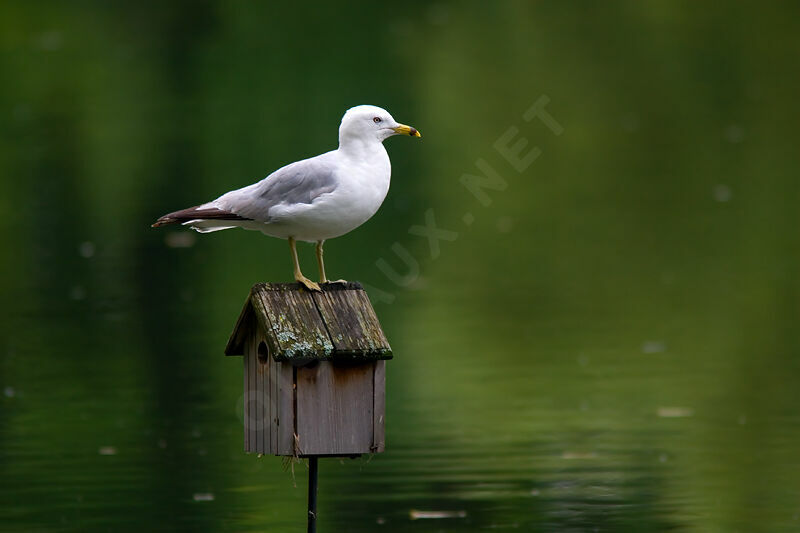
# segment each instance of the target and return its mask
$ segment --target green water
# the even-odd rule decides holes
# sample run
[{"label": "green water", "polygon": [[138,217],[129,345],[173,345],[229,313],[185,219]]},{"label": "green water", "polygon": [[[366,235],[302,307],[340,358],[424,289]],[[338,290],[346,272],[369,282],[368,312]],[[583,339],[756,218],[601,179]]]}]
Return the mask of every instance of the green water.
[{"label": "green water", "polygon": [[[423,139],[388,139],[394,179],[385,205],[369,224],[325,247],[329,275],[365,282],[396,356],[387,366],[387,452],[370,458],[320,461],[320,531],[800,531],[800,294],[798,106],[800,13],[794,3],[472,3],[323,5],[300,8],[225,2],[177,2],[166,5],[6,1],[0,8],[0,216],[2,222],[0,358],[0,531],[304,531],[306,466],[284,471],[280,459],[242,453],[241,361],[221,354],[247,292],[254,282],[291,279],[287,244],[240,230],[205,235],[148,226],[157,217],[259,179],[282,164],[334,148],[338,122],[345,108],[362,103],[381,105],[423,133]],[[477,161],[497,174],[491,188],[465,188],[463,174],[481,176]],[[315,273],[312,247],[304,246],[301,259],[307,274]],[[501,153],[524,136],[520,161]],[[420,234],[427,217],[439,230],[432,242]],[[549,114],[524,117],[537,101]]]}]

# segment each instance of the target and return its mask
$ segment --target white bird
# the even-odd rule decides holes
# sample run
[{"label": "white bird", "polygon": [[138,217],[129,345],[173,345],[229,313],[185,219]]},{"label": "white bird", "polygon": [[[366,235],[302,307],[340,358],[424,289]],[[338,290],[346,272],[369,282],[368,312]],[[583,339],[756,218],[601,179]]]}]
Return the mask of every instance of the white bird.
[{"label": "white bird", "polygon": [[375,214],[386,197],[390,185],[391,167],[389,157],[382,143],[388,137],[399,134],[422,137],[415,128],[396,122],[386,110],[375,106],[363,105],[351,108],[344,114],[339,129],[339,147],[335,150],[284,166],[257,183],[227,193],[208,203],[163,215],[152,226],[182,224],[203,233],[238,227],[259,231],[270,236],[288,239],[294,268],[294,279],[310,290],[321,290],[318,284],[305,277],[301,272],[296,250],[296,240],[315,242],[321,283],[327,283],[323,259],[323,244],[325,240],[340,236],[360,226]]}]

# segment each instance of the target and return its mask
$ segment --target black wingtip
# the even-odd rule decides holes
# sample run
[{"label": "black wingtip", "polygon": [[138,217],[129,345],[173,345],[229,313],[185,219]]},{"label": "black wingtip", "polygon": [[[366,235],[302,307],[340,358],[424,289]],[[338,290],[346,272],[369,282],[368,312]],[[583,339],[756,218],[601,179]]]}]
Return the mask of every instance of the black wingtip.
[{"label": "black wingtip", "polygon": [[169,216],[166,216],[159,218],[155,223],[151,224],[152,229],[153,228],[157,228],[162,226],[176,223],[178,221],[172,218],[167,217]]}]

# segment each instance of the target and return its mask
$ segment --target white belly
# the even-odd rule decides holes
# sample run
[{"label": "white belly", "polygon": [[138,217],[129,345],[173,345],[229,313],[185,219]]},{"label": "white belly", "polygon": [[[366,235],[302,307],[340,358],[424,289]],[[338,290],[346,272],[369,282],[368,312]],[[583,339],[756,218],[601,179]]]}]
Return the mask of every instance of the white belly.
[{"label": "white belly", "polygon": [[384,158],[380,159],[378,165],[374,160],[363,163],[363,168],[355,167],[342,179],[340,184],[333,192],[321,195],[310,204],[279,205],[272,208],[269,214],[271,221],[259,228],[265,234],[281,238],[293,237],[298,240],[313,242],[338,237],[355,229],[372,217],[380,207],[388,193],[391,170],[387,154],[383,151]]}]

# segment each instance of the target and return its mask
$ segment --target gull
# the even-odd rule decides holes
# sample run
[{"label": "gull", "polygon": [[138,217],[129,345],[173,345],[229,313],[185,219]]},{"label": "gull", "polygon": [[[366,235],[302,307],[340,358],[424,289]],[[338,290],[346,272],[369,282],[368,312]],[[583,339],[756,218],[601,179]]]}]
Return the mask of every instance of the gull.
[{"label": "gull", "polygon": [[422,136],[415,128],[399,123],[383,108],[361,104],[346,111],[339,126],[339,145],[337,149],[284,166],[257,183],[225,193],[213,201],[167,214],[159,218],[152,227],[181,224],[203,233],[239,227],[259,231],[267,235],[288,240],[294,269],[294,279],[310,290],[320,291],[320,285],[302,275],[296,249],[296,240],[316,243],[316,253],[321,283],[327,283],[323,258],[323,245],[326,240],[346,234],[363,224],[377,212],[388,192],[392,166],[382,141],[394,135]]}]

